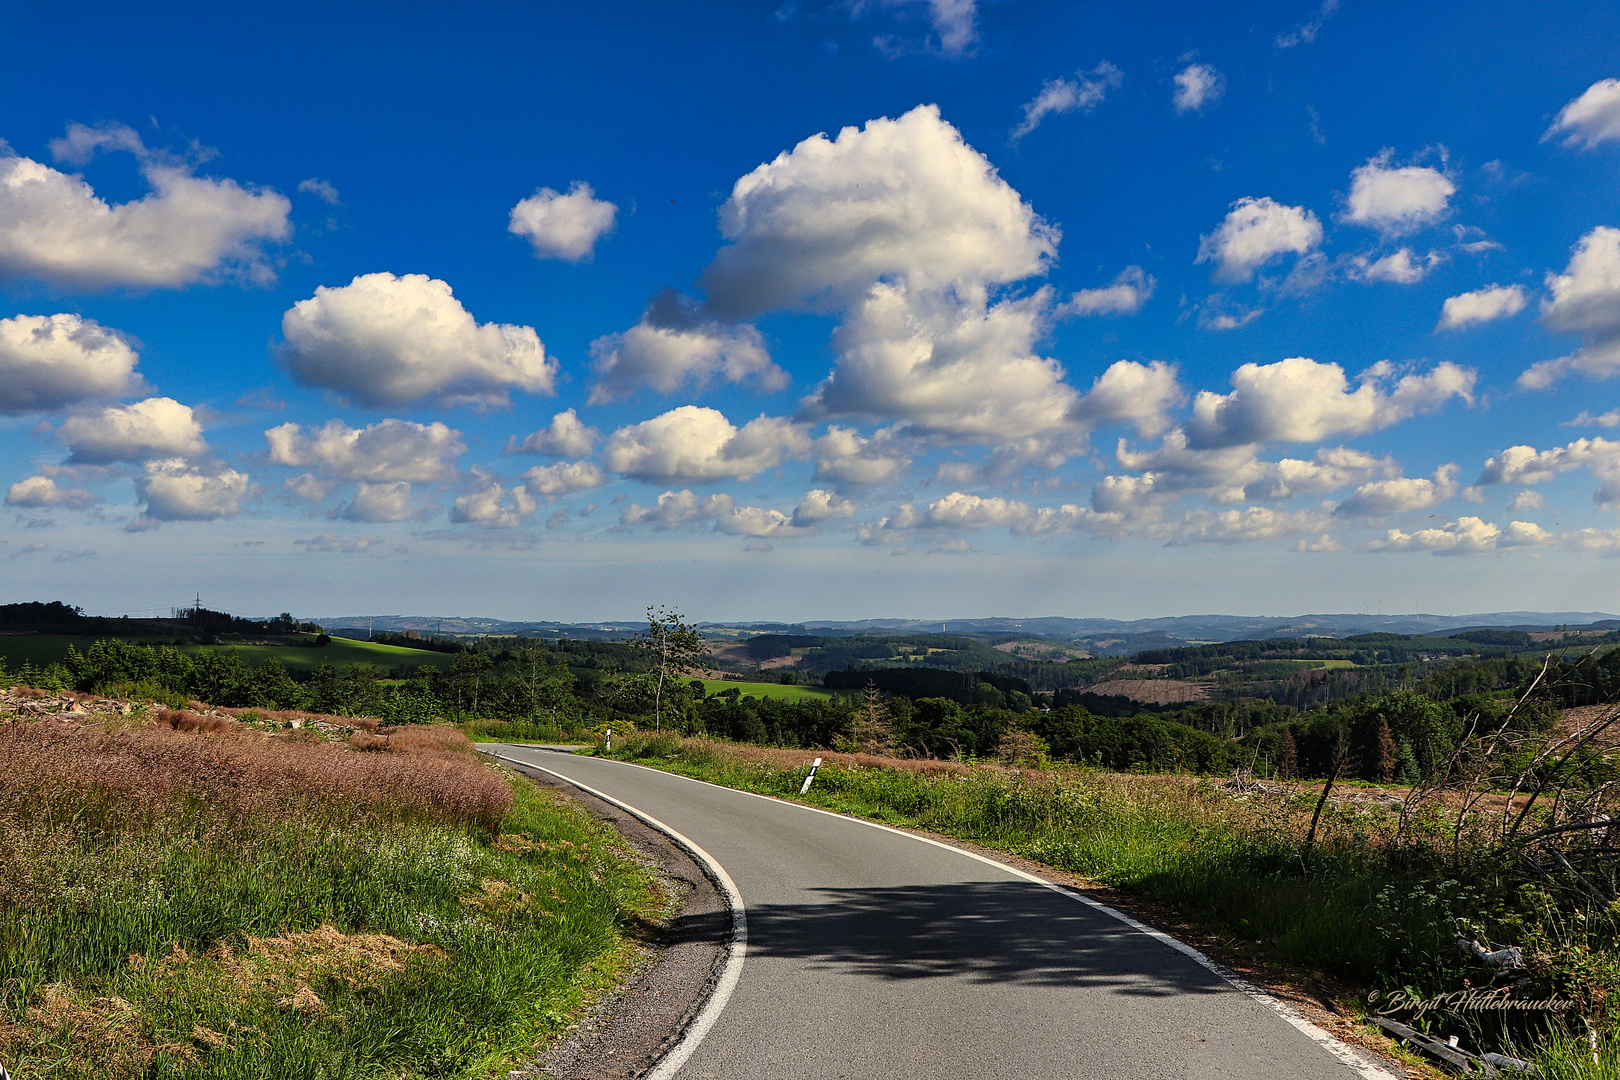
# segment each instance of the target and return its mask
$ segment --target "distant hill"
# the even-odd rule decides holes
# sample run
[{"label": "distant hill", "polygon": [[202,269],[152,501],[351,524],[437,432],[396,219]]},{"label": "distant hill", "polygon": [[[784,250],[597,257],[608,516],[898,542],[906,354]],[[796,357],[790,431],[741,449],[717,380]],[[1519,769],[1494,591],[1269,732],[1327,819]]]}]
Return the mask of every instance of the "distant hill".
[{"label": "distant hill", "polygon": [[[1566,626],[1620,629],[1620,616],[1599,612],[1511,612],[1436,615],[1314,614],[1285,617],[1217,615],[1195,615],[1136,620],[1061,617],[956,619],[938,621],[886,619],[843,621],[708,623],[698,624],[709,637],[722,638],[772,634],[814,633],[824,635],[948,633],[974,635],[1020,635],[1084,643],[1099,652],[1113,654],[1181,642],[1218,642],[1304,636],[1344,637],[1373,632],[1419,635],[1494,628],[1534,631]],[[462,636],[523,634],[582,640],[615,640],[645,629],[644,621],[569,623],[546,621],[521,622],[462,616],[362,615],[315,619],[326,628],[354,628]]]}]

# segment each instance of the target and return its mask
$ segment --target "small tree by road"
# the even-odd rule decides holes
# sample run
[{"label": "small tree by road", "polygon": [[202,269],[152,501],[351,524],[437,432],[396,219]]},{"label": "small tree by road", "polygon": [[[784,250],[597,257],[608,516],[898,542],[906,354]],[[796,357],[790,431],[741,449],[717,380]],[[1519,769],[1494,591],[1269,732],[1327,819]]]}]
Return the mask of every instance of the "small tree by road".
[{"label": "small tree by road", "polygon": [[654,686],[655,728],[662,731],[661,718],[662,692],[665,680],[687,676],[700,667],[702,658],[707,654],[708,646],[701,634],[685,622],[678,610],[658,605],[647,608],[648,631],[636,634],[631,643],[649,657],[656,680]]}]

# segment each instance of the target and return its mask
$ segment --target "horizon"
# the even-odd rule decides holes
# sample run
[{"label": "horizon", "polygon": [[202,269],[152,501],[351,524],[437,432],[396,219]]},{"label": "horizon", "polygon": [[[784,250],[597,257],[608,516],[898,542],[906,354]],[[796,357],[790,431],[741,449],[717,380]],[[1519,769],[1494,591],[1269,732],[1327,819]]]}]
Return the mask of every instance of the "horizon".
[{"label": "horizon", "polygon": [[1620,584],[1620,9],[1590,0],[1420,8],[1372,0],[1086,10],[1048,0],[1005,4],[769,2],[662,10],[621,3],[541,11],[469,6],[449,26],[429,12],[287,4],[268,26],[250,10],[35,7],[0,19],[0,584],[0,602],[61,596],[94,611],[164,610],[201,594],[223,610],[482,610],[481,618],[585,622],[596,612],[667,604],[705,622],[858,620],[1046,608],[1132,622],[1173,610],[1348,613],[1579,609]]}]

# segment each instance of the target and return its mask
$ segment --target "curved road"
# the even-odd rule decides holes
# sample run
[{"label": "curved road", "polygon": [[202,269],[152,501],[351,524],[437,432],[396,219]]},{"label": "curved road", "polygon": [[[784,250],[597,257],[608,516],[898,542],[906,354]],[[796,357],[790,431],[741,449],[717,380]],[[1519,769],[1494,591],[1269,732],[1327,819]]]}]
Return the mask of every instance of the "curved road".
[{"label": "curved road", "polygon": [[678,1074],[681,1080],[924,1080],[949,1077],[1119,1080],[1229,1077],[1250,1080],[1314,1080],[1389,1077],[1376,1066],[1353,1069],[1275,1011],[1167,944],[1057,890],[966,852],[844,818],[623,763],[511,746],[483,745],[482,749],[589,786],[662,822],[705,850],[732,878],[746,908],[747,946],[736,990]]}]

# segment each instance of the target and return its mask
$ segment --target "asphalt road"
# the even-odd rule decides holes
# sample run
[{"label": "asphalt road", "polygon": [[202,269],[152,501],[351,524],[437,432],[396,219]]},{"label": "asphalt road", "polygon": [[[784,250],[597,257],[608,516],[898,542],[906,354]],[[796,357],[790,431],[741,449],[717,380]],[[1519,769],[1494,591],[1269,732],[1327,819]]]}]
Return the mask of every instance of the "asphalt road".
[{"label": "asphalt road", "polygon": [[1357,1073],[1268,1007],[1168,945],[1063,894],[967,853],[845,819],[627,764],[508,746],[482,747],[578,781],[658,819],[700,846],[730,874],[746,908],[747,947],[733,994],[678,1075],[683,1080],[922,1080],[951,1077],[1118,1080],[1227,1077],[1260,1080],[1354,1078]]}]

